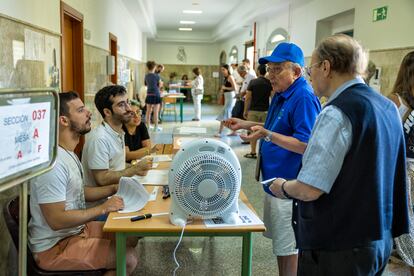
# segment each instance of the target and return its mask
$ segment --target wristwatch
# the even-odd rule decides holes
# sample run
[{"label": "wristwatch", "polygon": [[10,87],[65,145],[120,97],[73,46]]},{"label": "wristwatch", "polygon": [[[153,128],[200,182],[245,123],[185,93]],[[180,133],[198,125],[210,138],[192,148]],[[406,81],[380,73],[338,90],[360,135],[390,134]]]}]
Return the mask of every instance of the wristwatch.
[{"label": "wristwatch", "polygon": [[269,130],[267,134],[264,138],[264,141],[269,142],[273,141],[272,140],[272,132],[270,131]]}]

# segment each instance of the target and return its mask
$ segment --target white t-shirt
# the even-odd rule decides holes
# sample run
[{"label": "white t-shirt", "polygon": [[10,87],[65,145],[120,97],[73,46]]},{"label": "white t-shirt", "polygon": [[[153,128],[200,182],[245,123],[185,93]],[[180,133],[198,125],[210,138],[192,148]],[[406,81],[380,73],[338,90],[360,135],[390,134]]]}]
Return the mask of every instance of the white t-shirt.
[{"label": "white t-shirt", "polygon": [[82,154],[82,163],[85,173],[85,185],[90,186],[97,186],[91,170],[108,170],[117,171],[124,170],[126,166],[125,161],[126,155],[124,137],[124,132],[120,133],[116,132],[110,125],[104,122],[93,130],[86,136],[86,140]]},{"label": "white t-shirt", "polygon": [[192,87],[191,91],[194,95],[196,89],[200,90],[204,90],[204,81],[202,75],[198,75],[192,82]]},{"label": "white t-shirt", "polygon": [[245,76],[244,80],[243,81],[242,86],[240,90],[241,93],[246,92],[247,89],[251,80],[256,79],[256,75],[252,75],[249,71]]},{"label": "white t-shirt", "polygon": [[84,225],[55,231],[50,228],[44,217],[39,204],[65,202],[65,210],[78,210],[85,209],[85,203],[84,190],[82,176],[82,167],[78,158],[74,153],[59,147],[58,150],[56,164],[52,170],[30,181],[30,193],[31,191],[30,203],[31,219],[28,226],[28,236],[30,249],[34,252],[41,252],[49,249],[54,246],[57,242],[66,237],[77,234],[83,229]]}]

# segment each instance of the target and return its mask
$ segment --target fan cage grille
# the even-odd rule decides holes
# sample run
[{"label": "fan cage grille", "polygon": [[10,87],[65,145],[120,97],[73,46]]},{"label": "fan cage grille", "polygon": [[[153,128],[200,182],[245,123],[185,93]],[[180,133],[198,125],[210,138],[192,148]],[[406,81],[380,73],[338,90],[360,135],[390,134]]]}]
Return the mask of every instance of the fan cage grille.
[{"label": "fan cage grille", "polygon": [[[216,153],[201,153],[191,157],[184,162],[175,170],[174,181],[175,185],[174,190],[174,194],[180,205],[187,213],[205,218],[210,218],[218,216],[230,207],[238,197],[240,186],[240,181],[237,169],[229,162],[221,156]],[[207,198],[200,194],[198,190],[199,184],[207,179],[217,184],[217,194]]]}]

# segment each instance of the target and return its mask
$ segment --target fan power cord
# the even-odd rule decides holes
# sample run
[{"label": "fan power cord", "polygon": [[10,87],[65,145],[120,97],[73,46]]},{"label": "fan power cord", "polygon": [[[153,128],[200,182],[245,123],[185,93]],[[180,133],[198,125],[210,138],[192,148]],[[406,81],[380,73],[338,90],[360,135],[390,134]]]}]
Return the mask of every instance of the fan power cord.
[{"label": "fan power cord", "polygon": [[176,274],[176,272],[180,267],[180,265],[176,257],[176,252],[182,240],[186,224],[187,223],[184,223],[179,240],[174,250],[173,255],[174,261],[176,265],[176,266],[173,272],[173,276],[177,275]]}]

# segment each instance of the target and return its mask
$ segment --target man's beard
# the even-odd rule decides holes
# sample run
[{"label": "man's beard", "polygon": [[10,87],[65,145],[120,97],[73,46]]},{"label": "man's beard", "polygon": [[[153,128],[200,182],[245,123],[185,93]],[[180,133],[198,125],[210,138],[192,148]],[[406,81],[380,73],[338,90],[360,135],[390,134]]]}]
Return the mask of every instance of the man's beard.
[{"label": "man's beard", "polygon": [[[70,121],[70,130],[75,133],[79,135],[84,135],[90,132],[91,130],[91,126],[86,124],[83,126],[81,126],[75,122],[71,120]],[[87,123],[90,122],[90,118],[87,122]]]},{"label": "man's beard", "polygon": [[122,115],[113,113],[113,118],[123,124],[126,124],[130,122],[132,118],[131,113],[132,112],[127,112],[123,114]]}]

